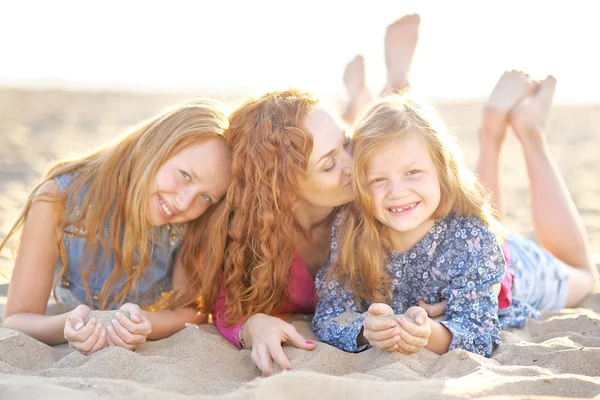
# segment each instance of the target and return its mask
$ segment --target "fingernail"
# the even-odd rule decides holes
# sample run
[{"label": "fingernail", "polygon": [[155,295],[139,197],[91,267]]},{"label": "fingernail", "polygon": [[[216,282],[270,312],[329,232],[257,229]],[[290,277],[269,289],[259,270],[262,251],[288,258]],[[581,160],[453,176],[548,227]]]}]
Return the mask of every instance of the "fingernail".
[{"label": "fingernail", "polygon": [[118,321],[115,319],[113,319],[112,322],[112,324],[116,326]]},{"label": "fingernail", "polygon": [[83,322],[78,322],[75,327],[75,330],[78,330],[82,328],[83,326]]},{"label": "fingernail", "polygon": [[314,342],[310,341],[307,340],[306,343],[310,345],[314,345]]}]

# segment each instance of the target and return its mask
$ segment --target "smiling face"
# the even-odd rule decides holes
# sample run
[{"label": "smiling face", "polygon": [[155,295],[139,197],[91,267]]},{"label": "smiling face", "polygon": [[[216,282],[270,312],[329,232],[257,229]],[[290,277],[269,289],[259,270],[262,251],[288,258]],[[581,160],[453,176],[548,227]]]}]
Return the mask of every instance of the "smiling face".
[{"label": "smiling face", "polygon": [[352,165],[352,156],[348,153],[350,140],[345,136],[345,132],[338,120],[329,112],[321,108],[317,108],[304,119],[304,126],[313,139],[313,148],[309,158],[305,177],[299,177],[297,200],[305,202],[312,206],[327,208],[331,208],[345,204],[353,200],[354,196],[350,177]]},{"label": "smiling face", "polygon": [[167,160],[158,170],[153,184],[149,201],[149,221],[151,225],[158,226],[168,223],[184,223],[197,218],[203,214],[209,206],[221,200],[226,192],[230,179],[230,158],[229,153],[223,140],[209,139],[199,144],[187,147]]},{"label": "smiling face", "polygon": [[402,252],[407,251],[424,237],[435,222],[432,216],[439,206],[441,197],[438,173],[425,143],[412,134],[406,140],[393,142],[388,146],[378,149],[368,161],[366,171],[369,192],[373,200],[375,218],[385,226],[391,240],[394,251]]}]

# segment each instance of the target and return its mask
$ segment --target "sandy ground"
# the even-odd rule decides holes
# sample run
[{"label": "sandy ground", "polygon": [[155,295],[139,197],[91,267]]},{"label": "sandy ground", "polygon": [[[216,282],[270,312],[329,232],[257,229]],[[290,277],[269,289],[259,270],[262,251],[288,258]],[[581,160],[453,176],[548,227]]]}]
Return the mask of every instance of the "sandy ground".
[{"label": "sandy ground", "polygon": [[[90,356],[72,352],[66,345],[50,347],[15,331],[0,328],[0,398],[94,399],[99,398],[269,398],[375,398],[379,399],[480,398],[590,398],[600,395],[600,292],[596,292],[580,309],[546,313],[538,320],[531,320],[524,329],[504,332],[502,345],[489,360],[463,351],[454,351],[442,356],[426,351],[410,356],[369,350],[359,354],[347,354],[320,342],[312,353],[289,347],[285,349],[293,364],[293,370],[264,379],[251,363],[249,351],[238,351],[221,337],[213,326],[189,327],[168,339],[145,344],[134,353],[118,348],[109,348]],[[30,187],[51,160],[79,153],[115,137],[127,127],[173,103],[194,96],[152,94],[41,92],[1,89],[0,94],[0,238],[4,237],[18,214]],[[549,138],[551,149],[581,212],[595,254],[600,253],[600,179],[596,176],[600,166],[600,106],[555,107],[551,122]],[[504,155],[504,183],[507,200],[507,226],[533,237],[528,200],[526,173],[517,141],[509,139]],[[477,133],[481,104],[440,104],[443,117],[462,142],[467,162],[473,166],[477,156]],[[11,253],[5,250],[0,256],[0,268],[9,273]],[[7,281],[0,278],[0,313],[6,301]],[[310,334],[310,324],[301,318],[294,324],[304,333]],[[234,106],[238,98],[223,99]]]}]

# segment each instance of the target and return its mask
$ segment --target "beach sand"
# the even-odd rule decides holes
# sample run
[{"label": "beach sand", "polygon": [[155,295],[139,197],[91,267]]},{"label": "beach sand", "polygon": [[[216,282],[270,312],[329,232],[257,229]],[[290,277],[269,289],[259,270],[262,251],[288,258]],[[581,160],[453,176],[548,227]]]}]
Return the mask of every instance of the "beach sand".
[{"label": "beach sand", "polygon": [[[239,399],[320,398],[430,399],[505,398],[519,399],[590,398],[600,395],[600,290],[577,309],[544,313],[541,319],[529,321],[524,329],[502,332],[503,343],[489,360],[458,349],[440,356],[426,350],[414,355],[392,354],[375,350],[354,354],[345,353],[319,342],[312,353],[286,346],[285,350],[292,363],[292,370],[263,379],[251,362],[249,351],[239,351],[221,337],[213,325],[191,326],[167,339],[143,344],[136,352],[110,347],[88,357],[73,351],[66,345],[50,347],[14,330],[0,328],[0,399],[126,399],[159,398],[179,399],[198,398]],[[4,237],[17,216],[32,184],[49,161],[90,149],[105,140],[113,138],[127,127],[173,103],[194,96],[168,94],[86,93],[1,89],[0,94],[0,238]],[[550,147],[582,214],[595,254],[600,253],[600,179],[596,176],[600,168],[600,106],[562,106],[554,109],[549,135]],[[515,140],[511,137],[504,152],[504,180],[508,227],[533,237],[528,201],[526,174],[520,150]],[[445,120],[461,141],[468,165],[474,165],[477,154],[477,133],[481,104],[440,104]],[[312,338],[309,322],[300,315],[295,324],[302,333]],[[6,273],[11,269],[11,253],[5,250],[0,256],[0,265]],[[0,278],[0,313],[5,305],[8,283]],[[58,308],[52,302],[48,312],[57,312]],[[223,99],[234,105],[239,98]]]}]

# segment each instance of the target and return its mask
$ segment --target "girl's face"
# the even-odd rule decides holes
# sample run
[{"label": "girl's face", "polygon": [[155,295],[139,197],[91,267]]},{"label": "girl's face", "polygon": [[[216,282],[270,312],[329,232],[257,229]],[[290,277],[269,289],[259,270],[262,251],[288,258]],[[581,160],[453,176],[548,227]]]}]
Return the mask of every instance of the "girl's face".
[{"label": "girl's face", "polygon": [[327,208],[331,208],[345,204],[353,200],[354,196],[350,177],[352,165],[352,158],[348,151],[349,149],[350,139],[345,136],[345,132],[340,123],[331,113],[321,108],[317,108],[304,119],[304,126],[313,138],[313,148],[308,161],[306,176],[299,178],[297,200],[305,202],[312,206]]},{"label": "girl's face", "polygon": [[149,220],[152,226],[158,226],[168,223],[184,223],[195,219],[202,215],[210,205],[218,202],[225,195],[230,179],[230,155],[223,140],[209,139],[197,145],[188,147],[168,159],[158,170],[151,192],[149,203]]},{"label": "girl's face", "polygon": [[370,193],[374,201],[375,213],[375,218],[385,226],[388,231],[394,251],[401,252],[407,251],[420,241],[432,227],[435,221],[431,217],[440,204],[440,185],[437,171],[425,144],[415,136],[411,136],[405,141],[400,141],[379,149],[371,158],[367,164],[366,174]]}]

